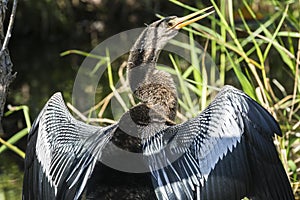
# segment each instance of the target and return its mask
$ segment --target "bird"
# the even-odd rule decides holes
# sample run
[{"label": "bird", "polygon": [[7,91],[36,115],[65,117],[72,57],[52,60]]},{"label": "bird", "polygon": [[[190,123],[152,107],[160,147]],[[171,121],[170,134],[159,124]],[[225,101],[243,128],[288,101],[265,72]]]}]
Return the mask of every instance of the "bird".
[{"label": "bird", "polygon": [[[269,112],[258,103],[243,92],[231,86],[223,86],[212,102],[197,116],[179,124],[175,123],[178,100],[175,82],[169,73],[157,69],[156,65],[161,49],[178,33],[180,29],[213,13],[209,7],[183,17],[170,16],[158,20],[147,26],[138,38],[130,50],[127,67],[127,76],[132,93],[139,100],[138,104],[126,111],[116,123],[105,127],[87,124],[76,119],[71,115],[65,104],[61,93],[55,93],[48,101],[34,122],[28,136],[28,142],[26,151],[22,200],[44,199],[131,199],[186,200],[190,199],[213,200],[225,199],[230,200],[238,200],[246,197],[257,200],[293,200],[294,196],[286,173],[278,155],[273,139],[275,134],[282,136],[279,125]],[[107,159],[120,159],[109,143],[124,150],[142,155],[142,159],[132,164],[133,166],[143,163],[148,170],[143,173],[131,173],[117,170],[102,163]]]}]

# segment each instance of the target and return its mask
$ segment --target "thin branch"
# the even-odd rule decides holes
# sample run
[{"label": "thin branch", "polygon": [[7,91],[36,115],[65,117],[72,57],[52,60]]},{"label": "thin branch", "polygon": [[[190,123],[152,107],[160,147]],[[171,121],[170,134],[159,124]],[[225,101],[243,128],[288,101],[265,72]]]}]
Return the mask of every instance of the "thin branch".
[{"label": "thin branch", "polygon": [[68,102],[67,103],[67,107],[77,115],[80,119],[84,121],[88,121],[88,118],[77,109],[71,104]]},{"label": "thin branch", "polygon": [[89,121],[87,122],[94,122],[101,123],[114,124],[118,122],[116,121],[111,119],[105,118],[89,118]]},{"label": "thin branch", "polygon": [[72,111],[82,120],[88,123],[95,122],[102,123],[106,123],[113,124],[117,122],[115,121],[110,119],[104,118],[88,118],[78,110],[71,104],[67,102],[67,107]]},{"label": "thin branch", "polygon": [[0,52],[0,56],[2,55],[5,49],[7,49],[7,48],[9,41],[10,37],[11,39],[11,34],[12,30],[15,17],[17,6],[18,0],[14,0],[12,10],[10,17],[10,19],[7,31],[5,37],[2,48]]}]

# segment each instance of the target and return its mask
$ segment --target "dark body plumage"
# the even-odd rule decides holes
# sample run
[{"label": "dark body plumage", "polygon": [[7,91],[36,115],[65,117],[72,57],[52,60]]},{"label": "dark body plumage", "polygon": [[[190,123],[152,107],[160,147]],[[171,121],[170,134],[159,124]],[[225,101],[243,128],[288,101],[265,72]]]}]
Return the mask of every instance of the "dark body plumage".
[{"label": "dark body plumage", "polygon": [[[242,92],[230,86],[225,86],[219,93],[211,104],[198,116],[188,121],[178,125],[174,124],[177,106],[177,97],[175,85],[170,75],[155,68],[159,53],[166,43],[177,34],[176,17],[169,17],[153,23],[145,29],[132,48],[128,61],[128,76],[130,87],[134,94],[141,102],[123,115],[118,123],[105,127],[91,126],[74,119],[68,111],[59,93],[53,95],[35,121],[29,135],[25,163],[25,170],[23,192],[23,199],[155,199],[202,199],[216,200],[221,199],[238,200],[246,196],[255,199],[290,200],[294,199],[289,182],[272,140],[274,133],[281,135],[280,128],[272,116],[256,102]],[[130,173],[118,171],[105,165],[100,162],[108,158],[115,161],[121,158],[110,148],[109,142],[127,151],[143,154],[143,158],[132,165],[143,164],[149,168],[150,173]]]}]

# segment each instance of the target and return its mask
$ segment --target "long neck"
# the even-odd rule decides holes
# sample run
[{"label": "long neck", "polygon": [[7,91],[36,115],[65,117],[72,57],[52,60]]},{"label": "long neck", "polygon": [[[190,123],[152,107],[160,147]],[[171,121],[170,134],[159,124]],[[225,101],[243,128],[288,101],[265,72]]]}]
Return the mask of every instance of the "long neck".
[{"label": "long neck", "polygon": [[161,40],[158,36],[157,32],[162,30],[162,29],[155,27],[147,27],[140,35],[139,37],[131,49],[128,61],[128,69],[133,69],[131,68],[137,67],[144,64],[155,65],[157,61],[160,51],[164,46],[166,42]]},{"label": "long neck", "polygon": [[156,69],[156,63],[161,50],[165,44],[161,41],[157,38],[154,37],[156,29],[150,28],[148,26],[140,36],[132,48],[129,56],[128,63],[128,73],[129,85],[135,96],[151,109],[158,111],[164,116],[168,119],[173,121],[175,118],[177,106],[177,94],[175,85],[171,75],[165,72]]}]

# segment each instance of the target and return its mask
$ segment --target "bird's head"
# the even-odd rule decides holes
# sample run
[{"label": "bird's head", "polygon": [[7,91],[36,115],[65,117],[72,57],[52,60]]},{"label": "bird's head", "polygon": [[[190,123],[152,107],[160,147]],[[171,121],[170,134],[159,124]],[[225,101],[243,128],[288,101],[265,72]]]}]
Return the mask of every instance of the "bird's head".
[{"label": "bird's head", "polygon": [[[147,41],[151,41],[152,45],[153,48],[159,49],[163,48],[164,45],[177,34],[180,29],[192,23],[202,19],[206,17],[214,12],[213,7],[208,7],[206,8],[198,11],[183,17],[170,16],[154,22],[147,27],[148,30],[146,30],[143,36],[143,38],[147,38]],[[146,47],[149,48],[149,45],[151,48],[151,44],[148,44]],[[202,13],[207,12],[204,14]],[[156,44],[156,46],[153,45]]]},{"label": "bird's head", "polygon": [[[154,22],[147,27],[140,35],[131,49],[131,53],[128,60],[128,69],[147,63],[152,63],[156,62],[160,51],[162,50],[169,40],[176,36],[179,30],[184,27],[192,23],[202,19],[206,17],[214,12],[213,7],[208,7],[183,17],[170,16],[159,20]],[[207,12],[204,14],[202,13]]]}]

